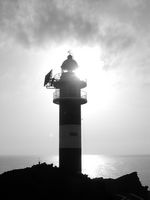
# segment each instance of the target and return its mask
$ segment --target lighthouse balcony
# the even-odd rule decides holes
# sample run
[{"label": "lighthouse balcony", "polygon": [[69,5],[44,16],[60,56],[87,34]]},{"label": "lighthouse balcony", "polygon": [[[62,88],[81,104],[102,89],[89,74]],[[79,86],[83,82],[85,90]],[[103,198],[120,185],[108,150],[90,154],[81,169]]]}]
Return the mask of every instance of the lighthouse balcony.
[{"label": "lighthouse balcony", "polygon": [[58,104],[63,101],[78,101],[81,103],[79,104],[83,104],[87,103],[87,94],[86,92],[81,90],[80,95],[81,96],[71,95],[60,95],[60,90],[58,89],[57,88],[53,94],[53,103]]}]

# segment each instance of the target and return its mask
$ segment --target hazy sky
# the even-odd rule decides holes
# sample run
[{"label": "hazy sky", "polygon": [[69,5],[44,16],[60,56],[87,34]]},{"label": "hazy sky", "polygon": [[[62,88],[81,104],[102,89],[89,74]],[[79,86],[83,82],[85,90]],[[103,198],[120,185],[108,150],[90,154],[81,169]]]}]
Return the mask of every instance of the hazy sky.
[{"label": "hazy sky", "polygon": [[57,72],[62,63],[66,58],[68,50],[72,50],[74,58],[85,73],[88,80],[88,103],[82,106],[82,147],[83,153],[112,154],[150,154],[150,0],[0,0],[0,113],[0,154],[42,154],[47,155],[54,154],[58,154],[58,106],[52,103],[53,95],[53,90],[46,90],[43,86],[44,78],[51,68],[54,68]]}]

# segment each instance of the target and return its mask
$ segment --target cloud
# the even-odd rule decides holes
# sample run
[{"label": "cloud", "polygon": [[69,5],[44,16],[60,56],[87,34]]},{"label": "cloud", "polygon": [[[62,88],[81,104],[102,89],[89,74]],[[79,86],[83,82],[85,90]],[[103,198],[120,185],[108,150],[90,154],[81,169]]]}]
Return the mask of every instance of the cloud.
[{"label": "cloud", "polygon": [[97,27],[96,23],[89,18],[85,18],[82,10],[77,11],[72,0],[72,3],[67,2],[63,4],[62,1],[55,1],[51,0],[51,1],[47,0],[43,1],[35,0],[28,1],[18,0],[8,0],[4,1],[0,0],[0,14],[1,36],[9,37],[14,39],[25,45],[34,45],[38,44],[39,45],[45,43],[49,41],[56,43],[61,42],[72,39],[76,39],[80,41],[86,41],[93,37],[93,36],[97,31]]},{"label": "cloud", "polygon": [[[150,15],[149,11],[150,5],[149,1],[145,0],[132,1],[132,3],[128,0],[77,0],[32,0],[28,1],[24,0],[0,0],[0,33],[1,45],[4,41],[9,42],[12,40],[27,47],[48,45],[55,44],[59,45],[65,43],[73,41],[82,44],[99,45],[103,50],[103,58],[105,62],[105,69],[110,69],[119,66],[123,66],[122,61],[124,57],[130,54],[134,55],[135,60],[140,57],[141,59],[140,63],[142,63],[143,55],[143,49],[137,48],[141,42],[146,43],[150,41],[150,38],[148,34],[150,29],[149,20]],[[150,55],[146,53],[147,56],[146,61],[149,56]],[[138,49],[140,53],[136,53]]]},{"label": "cloud", "polygon": [[[115,35],[116,28],[111,25],[105,29],[105,35],[101,34],[104,33],[103,27],[105,27],[105,20],[114,16],[113,11],[115,7],[109,0],[105,1],[100,1],[96,0],[92,1],[86,0],[79,1],[71,0],[72,1],[64,0],[66,1],[58,0],[43,0],[45,1],[37,0],[32,0],[28,1],[22,0],[0,0],[0,15],[1,37],[12,38],[10,39],[16,40],[20,43],[28,46],[33,45],[38,45],[45,44],[50,41],[50,42],[55,43],[65,42],[69,40],[75,40],[82,43],[94,43],[103,41],[103,44],[106,40],[106,45],[114,46],[114,41],[117,40],[116,46],[118,44],[120,49],[120,45],[127,45],[129,38],[125,37],[128,39],[123,38],[125,34],[123,33]],[[117,21],[119,20],[113,19]]]},{"label": "cloud", "polygon": [[132,8],[136,8],[140,6],[143,6],[143,2],[145,1],[141,0],[121,0],[123,4],[128,6]]}]

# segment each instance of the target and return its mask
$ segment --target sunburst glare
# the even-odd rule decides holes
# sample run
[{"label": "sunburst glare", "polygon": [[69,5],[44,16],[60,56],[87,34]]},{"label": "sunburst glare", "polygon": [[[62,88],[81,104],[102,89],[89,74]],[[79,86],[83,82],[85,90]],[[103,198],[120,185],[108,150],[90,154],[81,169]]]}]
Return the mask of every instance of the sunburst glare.
[{"label": "sunburst glare", "polygon": [[[103,58],[102,60],[102,49],[99,47],[93,47],[81,46],[83,47],[77,46],[73,46],[71,50],[71,53],[73,57],[77,62],[79,67],[78,68],[75,73],[80,79],[87,80],[87,88],[85,88],[88,96],[88,112],[94,112],[93,106],[94,104],[94,108],[98,108],[106,110],[106,109],[110,109],[117,103],[117,99],[116,97],[118,93],[118,90],[116,86],[118,79],[116,72],[116,70],[105,70]],[[55,75],[60,72],[60,67],[62,63],[67,56],[67,53],[71,46],[67,45],[63,45],[65,46],[61,46],[56,50],[48,53],[47,58],[50,54],[51,55],[51,59],[49,59],[49,64],[47,64],[47,71],[51,69],[52,67],[53,71],[54,76]],[[58,58],[60,59],[55,59]],[[95,100],[96,97],[96,102]]]},{"label": "sunburst glare", "polygon": [[118,78],[114,71],[106,71],[104,68],[104,63],[101,57],[103,57],[101,55],[102,53],[100,48],[96,47],[89,47],[87,48],[82,48],[75,51],[74,56],[77,61],[79,65],[79,67],[77,71],[76,72],[77,76],[81,79],[87,79],[87,83],[88,85],[87,89],[88,95],[88,100],[89,104],[91,102],[93,107],[93,99],[94,101],[96,100],[92,97],[95,96],[97,100],[97,101],[102,108],[107,108],[111,106],[114,102],[116,95],[117,91],[115,86]]}]

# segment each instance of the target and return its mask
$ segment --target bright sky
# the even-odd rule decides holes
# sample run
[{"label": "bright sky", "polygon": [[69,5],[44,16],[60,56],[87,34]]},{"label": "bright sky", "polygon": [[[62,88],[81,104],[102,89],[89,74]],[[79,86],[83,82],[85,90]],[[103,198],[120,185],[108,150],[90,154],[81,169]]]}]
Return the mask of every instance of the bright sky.
[{"label": "bright sky", "polygon": [[68,50],[72,51],[74,58],[78,63],[83,75],[87,77],[88,85],[86,89],[88,96],[88,103],[82,106],[82,153],[93,154],[150,154],[150,46],[150,25],[149,21],[150,17],[150,0],[53,0],[0,0],[0,113],[0,154],[28,154],[45,155],[58,154],[58,106],[52,103],[53,99],[53,90],[46,90],[43,86],[45,75],[53,68],[57,74],[63,61],[66,59]]}]

